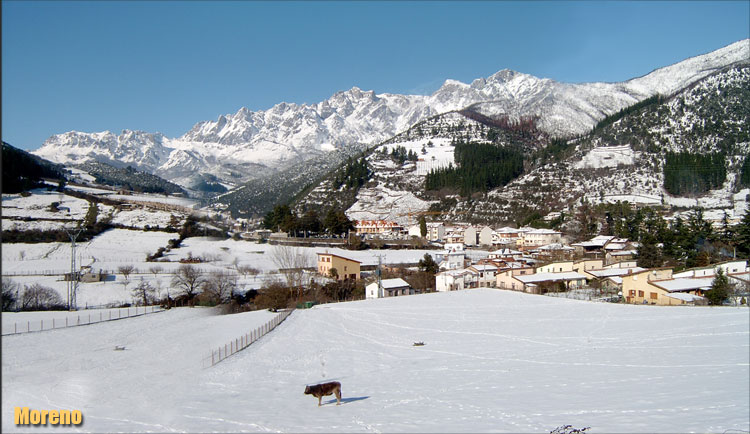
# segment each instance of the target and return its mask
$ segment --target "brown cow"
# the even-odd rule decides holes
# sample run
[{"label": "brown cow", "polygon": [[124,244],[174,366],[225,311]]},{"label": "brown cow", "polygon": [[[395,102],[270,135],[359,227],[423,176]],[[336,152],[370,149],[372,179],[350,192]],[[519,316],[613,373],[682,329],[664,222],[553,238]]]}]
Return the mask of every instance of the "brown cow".
[{"label": "brown cow", "polygon": [[334,381],[308,386],[306,386],[304,394],[309,394],[317,397],[319,401],[318,406],[321,406],[321,400],[323,396],[327,396],[335,394],[337,402],[337,405],[340,405],[341,397],[341,383]]}]

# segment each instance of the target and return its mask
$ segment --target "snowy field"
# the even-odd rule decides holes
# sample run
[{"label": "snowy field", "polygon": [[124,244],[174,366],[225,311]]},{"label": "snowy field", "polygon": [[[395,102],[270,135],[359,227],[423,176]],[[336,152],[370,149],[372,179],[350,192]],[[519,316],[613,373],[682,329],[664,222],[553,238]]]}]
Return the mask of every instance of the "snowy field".
[{"label": "snowy field", "polygon": [[[88,242],[77,243],[76,258],[78,266],[90,266],[94,272],[103,271],[111,274],[102,282],[80,283],[77,295],[77,306],[81,308],[134,302],[132,290],[143,280],[155,287],[157,297],[175,296],[175,290],[170,288],[171,274],[180,267],[180,260],[190,257],[203,258],[208,262],[193,265],[206,273],[217,271],[236,273],[238,267],[252,267],[260,272],[256,275],[238,275],[237,292],[260,288],[267,282],[283,279],[278,273],[278,266],[274,261],[276,246],[230,239],[218,241],[212,238],[198,237],[185,239],[180,247],[165,253],[163,259],[170,262],[146,262],[146,256],[154,253],[161,247],[166,247],[170,239],[178,238],[178,234],[162,232],[146,232],[112,228]],[[70,271],[70,243],[39,243],[35,244],[14,243],[2,245],[2,274],[19,285],[22,292],[24,286],[38,284],[55,289],[66,302],[68,282],[64,281],[62,275]],[[352,251],[336,248],[321,248],[302,247],[296,248],[300,255],[306,258],[308,267],[315,268],[317,263],[317,252],[328,252],[360,261],[364,265],[377,265],[379,255],[385,264],[417,263],[427,253],[435,256],[440,251],[432,250],[374,250]],[[119,268],[131,265],[135,268],[127,279],[119,272]],[[486,256],[487,252],[470,250],[469,255],[474,258]]]},{"label": "snowy field", "polygon": [[146,314],[159,313],[162,309],[158,306],[148,306],[144,307],[134,306],[134,307],[110,309],[93,309],[74,311],[40,311],[2,312],[2,335],[19,333],[34,332],[80,325],[88,325],[105,321],[119,320]]},{"label": "snowy field", "polygon": [[[90,204],[85,200],[52,191],[37,188],[32,195],[25,197],[18,195],[4,195],[2,202],[2,230],[57,230],[75,227],[79,221],[83,221]],[[146,226],[167,228],[175,220],[173,226],[178,227],[185,221],[185,216],[182,212],[156,210],[137,205],[131,210],[119,210],[112,206],[99,203],[98,208],[98,220],[110,219],[112,223],[142,229]],[[106,190],[83,187],[73,187],[72,189],[92,194],[107,196],[111,199],[122,202],[133,201],[160,203],[190,207],[196,202],[182,198],[168,198],[163,196],[149,195],[120,196]],[[58,203],[58,211],[53,211],[50,207],[54,202]]]},{"label": "snowy field", "polygon": [[[52,428],[19,428],[12,425],[14,405],[37,409],[81,409],[85,419],[80,431],[428,432],[546,432],[565,424],[595,432],[746,432],[750,429],[749,318],[748,309],[722,308],[634,306],[584,302],[485,289],[315,306],[309,310],[297,310],[278,328],[247,349],[211,368],[201,369],[201,360],[216,343],[233,338],[267,319],[268,312],[213,317],[211,309],[185,308],[104,324],[6,337],[2,341],[2,431],[56,431]],[[332,380],[342,382],[343,404],[336,407],[334,397],[326,397],[319,409],[315,398],[302,394],[306,384]]]}]

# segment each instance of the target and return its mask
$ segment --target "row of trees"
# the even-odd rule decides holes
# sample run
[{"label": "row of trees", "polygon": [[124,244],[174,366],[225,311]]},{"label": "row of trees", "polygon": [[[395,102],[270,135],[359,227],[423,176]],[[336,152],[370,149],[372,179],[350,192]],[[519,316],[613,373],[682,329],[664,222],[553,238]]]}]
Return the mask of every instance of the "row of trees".
[{"label": "row of trees", "polygon": [[667,152],[663,169],[664,175],[664,189],[674,195],[680,195],[702,193],[720,187],[726,179],[726,172],[725,155],[721,153],[701,154]]},{"label": "row of trees", "polygon": [[475,192],[485,192],[506,184],[523,172],[523,156],[521,152],[496,146],[491,144],[471,143],[459,143],[455,145],[454,156],[456,165],[430,171],[425,179],[425,189],[429,191],[436,191],[447,187],[457,189],[465,198]]},{"label": "row of trees", "polygon": [[333,187],[337,189],[343,185],[347,189],[357,189],[364,185],[369,180],[372,175],[372,171],[367,163],[367,159],[363,157],[357,160],[353,160],[350,158],[344,167],[344,169],[339,171],[333,180]]},{"label": "row of trees", "polygon": [[616,113],[607,116],[597,123],[593,130],[595,131],[603,128],[630,114],[649,106],[659,104],[665,101],[665,97],[657,94],[651,97],[647,98],[621,110]]},{"label": "row of trees", "polygon": [[743,163],[740,174],[740,185],[743,187],[750,187],[750,156],[746,156]]},{"label": "row of trees", "polygon": [[621,236],[640,241],[638,253],[638,265],[648,268],[666,265],[689,268],[699,266],[704,266],[736,256],[742,258],[750,258],[750,212],[746,213],[739,225],[729,225],[726,215],[720,228],[716,229],[704,219],[702,210],[698,209],[688,215],[686,219],[676,218],[670,224],[652,209],[648,208],[633,213],[617,222],[614,227],[613,235]]},{"label": "row of trees", "polygon": [[263,224],[264,228],[276,231],[282,231],[295,236],[302,234],[309,235],[325,234],[332,235],[339,235],[344,234],[354,229],[354,224],[346,215],[343,210],[330,209],[322,220],[316,210],[312,209],[307,211],[300,217],[287,205],[278,205],[264,217]]}]

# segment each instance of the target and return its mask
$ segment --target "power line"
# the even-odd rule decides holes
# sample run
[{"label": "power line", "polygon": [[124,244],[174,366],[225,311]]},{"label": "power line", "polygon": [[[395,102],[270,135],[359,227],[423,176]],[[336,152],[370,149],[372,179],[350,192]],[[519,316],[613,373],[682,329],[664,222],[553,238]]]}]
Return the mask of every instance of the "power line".
[{"label": "power line", "polygon": [[77,293],[79,276],[76,270],[76,261],[75,257],[76,239],[82,231],[82,228],[78,228],[77,231],[73,230],[66,230],[71,240],[71,266],[70,277],[68,281],[68,307],[69,311],[76,310],[76,297]]}]

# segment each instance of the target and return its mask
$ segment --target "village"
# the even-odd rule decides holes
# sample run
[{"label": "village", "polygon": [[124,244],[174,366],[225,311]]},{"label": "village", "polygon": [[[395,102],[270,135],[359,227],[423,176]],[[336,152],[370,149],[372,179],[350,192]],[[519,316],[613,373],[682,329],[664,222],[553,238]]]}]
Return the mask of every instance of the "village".
[{"label": "village", "polygon": [[[746,260],[733,260],[676,272],[670,267],[646,268],[638,266],[636,259],[638,243],[613,236],[596,236],[586,241],[566,244],[563,232],[547,229],[501,227],[448,226],[442,223],[427,223],[425,237],[428,242],[444,247],[431,255],[437,265],[434,288],[437,293],[476,288],[494,288],[543,295],[554,295],[600,301],[655,305],[707,305],[708,301],[705,296],[712,286],[717,273],[726,277],[731,288],[730,303],[746,305],[750,287],[750,269]],[[319,274],[340,280],[359,279],[361,274],[360,261],[332,253],[317,253],[317,270]],[[371,239],[375,238],[396,239],[406,234],[410,238],[421,237],[420,225],[404,228],[392,221],[356,221],[355,227],[357,235]],[[366,299],[419,294],[423,290],[411,287],[403,278],[379,279],[365,287]],[[470,248],[487,250],[487,255],[468,255]]]}]

